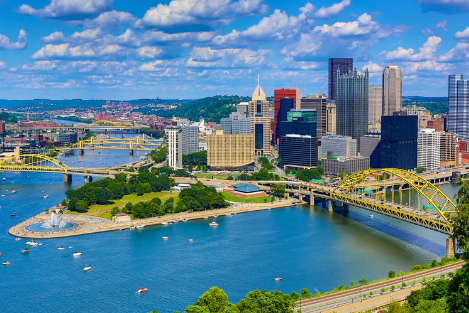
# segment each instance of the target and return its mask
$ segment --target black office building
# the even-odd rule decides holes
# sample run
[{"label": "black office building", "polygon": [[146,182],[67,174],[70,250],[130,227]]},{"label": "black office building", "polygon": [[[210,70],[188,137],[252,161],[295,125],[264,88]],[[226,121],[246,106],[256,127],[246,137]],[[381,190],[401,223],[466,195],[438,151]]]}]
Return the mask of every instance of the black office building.
[{"label": "black office building", "polygon": [[281,165],[290,168],[296,169],[317,167],[318,163],[318,141],[316,137],[293,134],[288,134],[288,135],[280,137],[279,154],[281,161]]},{"label": "black office building", "polygon": [[292,121],[282,121],[278,123],[278,134],[279,138],[280,138],[289,134],[308,135],[312,137],[316,137],[316,122],[311,122],[305,121],[300,117],[298,118],[293,118]]},{"label": "black office building", "polygon": [[336,100],[337,96],[337,71],[340,71],[340,73],[347,73],[353,71],[353,58],[329,58],[328,77],[328,96],[329,100]]},{"label": "black office building", "polygon": [[395,168],[407,170],[417,168],[417,148],[418,126],[418,115],[403,115],[403,112],[396,113],[392,116],[382,116],[381,123],[381,141],[380,162],[381,168]]}]

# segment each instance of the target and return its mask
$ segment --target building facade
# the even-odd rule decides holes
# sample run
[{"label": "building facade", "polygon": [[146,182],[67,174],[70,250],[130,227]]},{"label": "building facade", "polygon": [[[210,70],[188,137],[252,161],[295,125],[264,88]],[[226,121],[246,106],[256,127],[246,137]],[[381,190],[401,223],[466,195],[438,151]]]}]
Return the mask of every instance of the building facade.
[{"label": "building facade", "polygon": [[359,145],[360,137],[364,136],[368,129],[368,109],[369,103],[368,99],[369,93],[369,75],[367,69],[364,74],[358,73],[355,68],[354,72],[343,73],[345,74],[340,73],[337,82],[337,97],[336,101],[337,111],[337,135],[349,136],[357,140]]},{"label": "building facade", "polygon": [[353,58],[329,58],[328,73],[328,96],[330,100],[336,100],[336,95],[337,95],[336,91],[337,85],[337,72],[344,73],[353,72]]},{"label": "building facade", "polygon": [[457,166],[459,162],[459,147],[456,140],[456,135],[451,133],[447,133],[441,132],[440,135],[440,166],[450,167],[453,166]]},{"label": "building facade", "polygon": [[334,157],[345,156],[349,157],[353,156],[357,156],[357,140],[350,137],[344,136],[340,136],[333,134],[328,134],[322,138],[321,145],[321,159],[324,159],[328,157]]},{"label": "building facade", "polygon": [[237,112],[234,112],[230,114],[229,118],[222,118],[220,122],[222,129],[226,135],[231,134],[251,134],[251,120],[248,118],[246,118],[241,114]]},{"label": "building facade", "polygon": [[78,139],[78,136],[76,132],[59,132],[57,140],[60,141],[62,143],[68,144],[72,143],[76,143]]},{"label": "building facade", "polygon": [[370,168],[370,161],[368,157],[356,156],[358,157],[331,157],[321,160],[321,164],[323,168],[325,175],[332,175],[337,176],[342,172],[346,174],[349,174],[368,169]]},{"label": "building facade", "polygon": [[213,135],[208,136],[207,145],[207,165],[212,169],[250,170],[254,170],[255,140],[254,135],[225,135],[221,129]]},{"label": "building facade", "polygon": [[428,170],[437,170],[440,166],[440,149],[441,133],[437,132],[433,129],[421,128],[418,132],[417,158],[417,166],[426,168]]},{"label": "building facade", "polygon": [[271,122],[269,113],[270,103],[266,99],[266,97],[261,87],[258,85],[255,90],[252,96],[252,101],[249,102],[249,118],[251,121],[251,132],[255,137],[255,151],[256,155],[271,155],[271,148],[270,144],[271,140]]},{"label": "building facade", "polygon": [[[395,115],[391,116],[382,116],[381,125],[381,147],[380,168],[395,168],[407,170],[415,169],[417,166],[417,149],[418,117],[415,115]],[[401,112],[400,114],[405,114],[405,112]]]},{"label": "building facade", "polygon": [[308,94],[308,96],[301,101],[301,109],[307,109],[312,110],[310,109],[316,110],[317,114],[317,131],[316,131],[319,142],[322,137],[326,135],[327,131],[327,99],[325,95],[321,94]]},{"label": "building facade", "polygon": [[368,123],[380,122],[381,120],[382,111],[383,103],[383,88],[381,87],[369,86],[369,95],[368,118]]},{"label": "building facade", "polygon": [[[297,100],[296,98],[297,94],[297,90],[295,89],[277,89],[275,90],[274,91],[274,118],[272,127],[273,133],[273,138],[275,143],[277,143],[277,125],[280,120],[279,117],[279,113],[281,110],[281,100],[285,98],[293,99],[292,104],[293,102],[293,108],[297,108]],[[290,103],[291,99],[287,102]]]},{"label": "building facade", "polygon": [[247,102],[240,102],[237,106],[237,113],[241,115],[242,117],[247,118],[249,115],[249,109],[248,111],[249,103]]},{"label": "building facade", "polygon": [[316,137],[306,135],[288,134],[280,138],[279,153],[282,165],[288,168],[300,169],[317,167],[318,163],[318,142]]},{"label": "building facade", "polygon": [[381,135],[366,135],[360,139],[360,155],[364,157],[368,157],[370,160],[370,168],[382,168],[380,163],[381,153]]},{"label": "building facade", "polygon": [[463,75],[449,75],[448,86],[448,99],[449,103],[448,120],[448,132],[456,134],[459,139],[465,140],[469,140],[469,81],[464,79]]},{"label": "building facade", "polygon": [[391,65],[385,67],[383,71],[383,76],[382,80],[383,82],[382,111],[382,115],[392,115],[394,111],[399,111],[402,106],[402,76],[401,69],[397,66]]},{"label": "building facade", "polygon": [[182,153],[184,155],[191,154],[199,151],[199,127],[197,126],[181,126],[180,129],[181,127]]},{"label": "building facade", "polygon": [[327,122],[326,133],[336,133],[336,106],[334,101],[330,101],[326,106],[326,120]]},{"label": "building facade", "polygon": [[175,126],[178,124],[165,128],[167,151],[167,162],[170,167],[176,170],[177,169],[182,168],[182,132],[181,127]]}]

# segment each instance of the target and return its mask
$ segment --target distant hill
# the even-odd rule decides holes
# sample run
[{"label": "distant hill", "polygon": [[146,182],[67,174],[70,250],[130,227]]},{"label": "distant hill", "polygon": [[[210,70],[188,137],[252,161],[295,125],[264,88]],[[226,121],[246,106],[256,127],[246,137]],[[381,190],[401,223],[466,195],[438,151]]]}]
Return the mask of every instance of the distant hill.
[{"label": "distant hill", "polygon": [[447,113],[449,108],[448,101],[448,97],[432,97],[410,96],[404,96],[402,103],[403,106],[414,105],[425,107],[427,109],[433,114],[440,114]]}]

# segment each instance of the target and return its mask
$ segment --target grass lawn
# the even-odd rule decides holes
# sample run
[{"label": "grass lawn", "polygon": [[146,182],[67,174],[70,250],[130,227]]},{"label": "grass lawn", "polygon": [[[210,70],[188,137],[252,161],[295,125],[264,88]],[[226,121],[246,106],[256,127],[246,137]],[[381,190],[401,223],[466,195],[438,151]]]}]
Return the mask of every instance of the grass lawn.
[{"label": "grass lawn", "polygon": [[[223,197],[224,195],[225,200],[234,202],[249,203],[265,203],[270,202],[271,202],[271,197],[268,196],[250,199],[246,199],[239,197],[237,197],[233,196],[226,192],[222,192]],[[266,199],[266,201],[264,202],[264,199]]]},{"label": "grass lawn", "polygon": [[172,197],[176,198],[175,199],[175,206],[178,201],[178,194],[170,194],[168,190],[167,192],[157,192],[147,193],[142,196],[137,196],[136,194],[126,195],[121,199],[112,201],[112,204],[102,205],[97,204],[93,205],[89,208],[88,212],[84,213],[70,212],[72,211],[66,212],[69,214],[76,214],[93,216],[105,218],[110,220],[112,219],[111,212],[112,208],[116,206],[120,208],[124,207],[129,201],[134,204],[139,202],[148,201],[156,197],[158,197],[163,202]]}]

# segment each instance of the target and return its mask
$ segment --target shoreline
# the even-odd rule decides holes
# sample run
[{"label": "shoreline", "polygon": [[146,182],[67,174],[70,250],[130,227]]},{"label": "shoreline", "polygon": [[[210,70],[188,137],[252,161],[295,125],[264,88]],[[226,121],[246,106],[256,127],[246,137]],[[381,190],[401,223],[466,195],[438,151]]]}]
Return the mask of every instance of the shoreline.
[{"label": "shoreline", "polygon": [[156,217],[134,220],[130,222],[113,222],[104,218],[75,214],[74,215],[64,214],[59,215],[60,219],[70,223],[77,224],[73,228],[57,232],[41,231],[33,232],[27,229],[31,225],[45,222],[50,219],[50,214],[45,212],[40,213],[10,228],[7,232],[14,237],[36,239],[50,239],[71,237],[113,231],[117,231],[121,229],[128,229],[131,225],[135,226],[140,225],[149,226],[160,225],[164,222],[183,222],[183,219],[188,220],[204,219],[204,217],[212,218],[219,215],[224,215],[228,213],[234,213],[238,214],[294,206],[301,204],[308,204],[305,202],[297,203],[298,199],[292,198],[272,203],[248,204],[240,203],[226,208],[213,210],[192,212],[183,212]]}]

